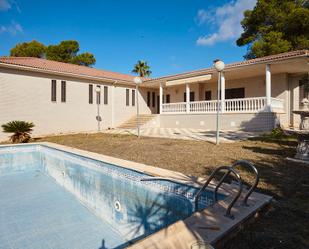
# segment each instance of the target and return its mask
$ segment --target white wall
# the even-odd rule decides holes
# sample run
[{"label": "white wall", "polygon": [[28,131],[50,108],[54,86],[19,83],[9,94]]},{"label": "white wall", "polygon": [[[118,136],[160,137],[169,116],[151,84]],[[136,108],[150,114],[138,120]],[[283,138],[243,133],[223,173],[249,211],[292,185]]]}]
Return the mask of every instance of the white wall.
[{"label": "white wall", "polygon": [[[35,125],[33,135],[40,135],[79,132],[90,132],[98,130],[98,123],[96,119],[97,113],[96,95],[95,88],[98,82],[77,79],[44,74],[16,71],[9,69],[0,69],[0,124],[15,120],[23,120],[33,122]],[[126,86],[114,86],[103,82],[99,82],[102,90],[101,95],[100,114],[102,118],[101,129],[105,129],[112,126],[116,127],[136,113],[136,107],[132,107],[131,102],[131,90],[130,93],[130,106],[126,106]],[[51,102],[51,79],[57,80],[57,102]],[[61,103],[61,80],[66,80],[66,103]],[[93,84],[94,92],[93,104],[88,104],[89,84]],[[141,96],[140,101],[141,113],[151,113]],[[108,104],[104,105],[103,85],[108,86]],[[11,134],[0,133],[0,140],[6,139]],[[112,125],[112,112],[114,110],[114,122]],[[111,97],[114,93],[114,99]]]},{"label": "white wall", "polygon": [[[220,115],[220,130],[227,131],[236,131],[240,130],[247,131],[262,131],[264,132],[272,130],[274,127],[276,116],[273,112],[261,112],[259,113],[225,113]],[[203,129],[212,131],[216,131],[216,114],[165,114],[160,116],[160,126],[163,128],[180,128]]]},{"label": "white wall", "polygon": [[295,114],[291,113],[294,111],[292,110],[297,110],[300,108],[300,104],[304,96],[303,92],[304,88],[299,86],[299,82],[302,77],[301,75],[291,75],[289,78],[290,99],[290,112],[291,122],[290,120],[291,125],[298,128],[300,124],[300,115]]},{"label": "white wall", "polygon": [[[132,90],[136,90],[134,86],[114,86],[114,115],[115,127],[119,126],[121,124],[129,119],[134,115],[136,115],[136,109],[137,111],[136,102],[134,107],[132,104]],[[140,113],[143,114],[151,114],[151,109],[147,106],[146,97],[145,97],[147,93],[146,93],[145,89],[139,89],[139,103]],[[126,105],[126,89],[129,89],[129,106]]]},{"label": "white wall", "polygon": [[[186,92],[186,88],[185,84],[183,85],[176,86],[170,87],[165,87],[163,90],[164,100],[166,99],[166,95],[169,94],[170,96],[170,102],[173,103],[180,102],[184,102],[184,93]],[[193,84],[189,84],[190,90],[190,92],[194,92],[195,94],[195,101],[197,101],[200,99],[199,92],[200,94],[199,88],[199,84],[197,83],[191,83]],[[203,98],[202,95],[201,98]]]}]

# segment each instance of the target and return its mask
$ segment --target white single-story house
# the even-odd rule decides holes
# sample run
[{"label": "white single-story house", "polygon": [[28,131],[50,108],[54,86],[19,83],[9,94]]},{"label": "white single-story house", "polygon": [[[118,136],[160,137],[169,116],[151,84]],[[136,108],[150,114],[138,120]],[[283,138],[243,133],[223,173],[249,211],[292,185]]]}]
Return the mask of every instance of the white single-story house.
[{"label": "white single-story house", "polygon": [[[0,57],[0,124],[15,120],[31,121],[35,124],[34,135],[43,135],[82,132],[91,132],[104,129],[121,127],[136,115],[136,90],[134,82],[134,76],[86,67],[36,58],[24,57]],[[298,126],[299,118],[291,112],[299,107],[300,102],[305,96],[306,92],[300,80],[309,72],[309,50],[300,50],[236,63],[228,64],[221,76],[221,91],[220,108],[221,130],[269,131],[279,122],[284,127]],[[139,86],[139,111],[147,118],[141,119],[145,126],[149,126],[165,128],[187,128],[214,129],[216,120],[217,96],[217,89],[218,74],[214,68],[208,68],[189,72],[152,79],[144,79]],[[8,134],[0,133],[0,140],[7,139]]]}]

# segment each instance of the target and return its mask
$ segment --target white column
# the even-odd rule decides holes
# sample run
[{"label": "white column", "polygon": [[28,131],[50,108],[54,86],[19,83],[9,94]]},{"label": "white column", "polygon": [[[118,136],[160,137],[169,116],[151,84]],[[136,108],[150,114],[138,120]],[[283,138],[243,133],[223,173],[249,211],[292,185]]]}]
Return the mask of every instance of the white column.
[{"label": "white column", "polygon": [[188,83],[186,83],[186,113],[189,113],[190,111],[190,87]]},{"label": "white column", "polygon": [[115,123],[114,119],[115,121],[114,116],[115,118],[114,112],[115,108],[114,107],[115,102],[114,99],[115,94],[114,93],[115,89],[115,85],[116,81],[111,87],[111,127],[114,128],[115,128]]},{"label": "white column", "polygon": [[162,83],[160,83],[159,94],[159,112],[161,115],[162,111],[163,97],[163,90]]},{"label": "white column", "polygon": [[221,112],[225,112],[225,77],[224,72],[222,72],[220,73],[221,81]]},{"label": "white column", "polygon": [[267,111],[271,111],[271,69],[269,64],[267,64],[266,67],[266,109]]}]

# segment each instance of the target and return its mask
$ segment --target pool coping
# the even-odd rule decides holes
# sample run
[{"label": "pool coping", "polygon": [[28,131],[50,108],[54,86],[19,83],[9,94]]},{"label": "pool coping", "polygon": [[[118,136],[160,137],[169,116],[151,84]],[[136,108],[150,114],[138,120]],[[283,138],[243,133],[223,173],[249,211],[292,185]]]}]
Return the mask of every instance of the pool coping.
[{"label": "pool coping", "polygon": [[[225,216],[226,209],[236,193],[238,189],[236,184],[223,184],[220,192],[228,197],[201,211],[193,213],[191,216],[184,220],[181,220],[166,227],[129,246],[130,249],[167,248],[171,249],[188,248],[201,248],[207,244],[216,245],[230,232],[244,223],[247,219],[251,217],[271,201],[272,197],[255,192],[253,192],[248,201],[249,207],[243,205],[241,201],[245,193],[243,193],[232,209],[233,219]],[[58,144],[47,142],[35,142],[27,145],[41,145],[78,155],[112,164],[132,170],[157,177],[171,178],[174,181],[200,188],[206,179],[202,177],[192,177],[178,172],[160,168],[122,159]],[[0,147],[17,146],[24,146],[27,144],[5,144]],[[208,188],[214,189],[214,183],[212,182]]]}]

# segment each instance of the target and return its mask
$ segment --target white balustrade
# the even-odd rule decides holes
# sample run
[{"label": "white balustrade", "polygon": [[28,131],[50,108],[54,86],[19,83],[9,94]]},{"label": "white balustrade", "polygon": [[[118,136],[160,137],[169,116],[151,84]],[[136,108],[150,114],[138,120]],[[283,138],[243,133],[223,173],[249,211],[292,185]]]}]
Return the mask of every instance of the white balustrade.
[{"label": "white balustrade", "polygon": [[181,102],[177,103],[168,103],[162,104],[162,112],[165,113],[185,113],[186,111],[186,102]]},{"label": "white balustrade", "polygon": [[230,99],[226,99],[225,104],[225,112],[256,112],[261,111],[265,109],[266,102],[266,98],[264,97],[258,97],[254,98],[248,98]]},{"label": "white balustrade", "polygon": [[[224,112],[229,113],[229,112],[246,113],[258,112],[266,110],[266,97],[256,97],[252,98],[227,99],[225,99],[225,108]],[[190,102],[189,107],[189,113],[215,113],[217,110],[217,100],[212,100],[210,101],[196,101]],[[167,103],[162,105],[162,113],[186,113],[186,102],[181,102],[177,103]],[[284,111],[283,100],[274,98],[272,98],[271,102],[271,106],[273,110],[278,111]],[[219,109],[221,105],[221,101],[219,107]]]},{"label": "white balustrade", "polygon": [[217,110],[217,101],[215,100],[211,101],[198,101],[190,102],[190,112],[196,113],[200,112],[205,113],[205,112],[207,113],[216,112]]}]

